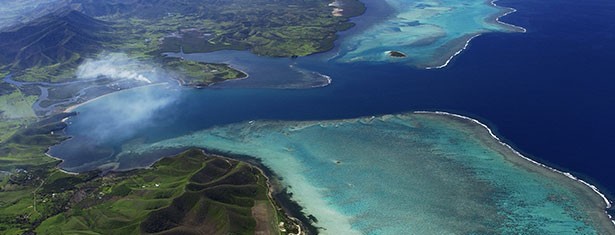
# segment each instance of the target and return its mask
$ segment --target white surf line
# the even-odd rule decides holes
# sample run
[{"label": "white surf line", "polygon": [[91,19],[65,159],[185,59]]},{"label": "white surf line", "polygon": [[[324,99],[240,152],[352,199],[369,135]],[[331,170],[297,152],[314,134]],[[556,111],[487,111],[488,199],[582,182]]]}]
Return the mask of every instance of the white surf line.
[{"label": "white surf line", "polygon": [[447,60],[445,63],[439,66],[429,67],[424,68],[429,70],[434,69],[440,69],[446,67],[454,58],[460,54],[469,47],[471,40],[481,35],[481,33],[480,33],[476,35],[475,35],[468,39],[463,47],[457,51],[451,56]]},{"label": "white surf line", "polygon": [[[488,126],[475,119],[457,114],[450,113],[441,111],[416,111],[412,113],[421,114],[434,114],[450,116],[462,119],[471,121],[482,126],[487,129],[490,135],[500,143],[512,151],[517,155],[522,158],[534,164],[545,168],[557,173],[559,173],[573,180],[581,183],[590,188],[597,194],[602,198],[606,205],[606,209],[610,209],[612,205],[610,200],[602,193],[601,193],[597,187],[567,172],[564,172],[554,168],[538,162],[530,158],[525,156],[516,150],[496,136]],[[615,221],[611,215],[605,210],[604,211],[615,226]]]},{"label": "white surf line", "polygon": [[[500,24],[504,25],[520,30],[521,33],[526,33],[527,31],[526,29],[520,26],[515,25],[501,21],[500,18],[508,15],[518,11],[514,8],[508,7],[503,7],[496,4],[497,0],[493,0],[489,2],[494,7],[507,10],[505,13],[495,18],[495,21]],[[469,47],[470,42],[475,38],[483,34],[481,33],[477,33],[479,34],[473,36],[467,40],[464,46],[464,47],[457,51],[443,64],[438,66],[433,66],[427,67],[424,69],[440,69],[446,67],[454,58],[460,54]]]},{"label": "white surf line", "polygon": [[516,12],[518,11],[514,8],[510,7],[503,7],[496,4],[496,2],[499,0],[493,0],[489,3],[493,6],[499,8],[508,9],[508,11],[502,15],[495,18],[495,21],[499,23],[510,27],[515,28],[519,30],[523,33],[525,33],[528,31],[523,27],[519,26],[504,22],[501,21],[500,18]]}]

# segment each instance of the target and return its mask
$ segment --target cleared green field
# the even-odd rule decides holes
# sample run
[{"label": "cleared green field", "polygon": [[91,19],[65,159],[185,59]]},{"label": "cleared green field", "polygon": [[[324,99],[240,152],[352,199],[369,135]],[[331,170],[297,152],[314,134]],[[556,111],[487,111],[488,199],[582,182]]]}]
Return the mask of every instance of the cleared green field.
[{"label": "cleared green field", "polygon": [[13,119],[35,118],[36,116],[32,108],[33,103],[36,101],[37,97],[35,96],[27,96],[18,90],[16,90],[9,94],[0,96],[0,120]]}]

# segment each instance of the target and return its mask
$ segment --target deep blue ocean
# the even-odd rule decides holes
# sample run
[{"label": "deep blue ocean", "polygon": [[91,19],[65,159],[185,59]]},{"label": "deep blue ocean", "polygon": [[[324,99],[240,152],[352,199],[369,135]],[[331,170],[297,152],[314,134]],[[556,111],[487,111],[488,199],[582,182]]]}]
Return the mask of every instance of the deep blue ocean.
[{"label": "deep blue ocean", "polygon": [[[125,137],[117,136],[100,145],[112,145],[136,137],[147,137],[146,141],[153,141],[181,135],[212,126],[257,119],[288,120],[314,120],[348,118],[422,110],[452,112],[476,118],[492,127],[497,134],[521,152],[543,163],[574,174],[597,186],[608,195],[613,195],[615,188],[613,173],[615,162],[615,78],[611,71],[615,62],[615,2],[607,0],[568,0],[548,1],[528,0],[498,1],[499,5],[517,8],[517,12],[501,18],[506,22],[527,28],[527,33],[491,33],[475,38],[467,49],[446,68],[437,70],[419,70],[404,65],[348,64],[319,63],[312,59],[300,59],[297,63],[304,68],[332,76],[333,83],[327,87],[302,90],[256,89],[218,89],[186,90],[174,105],[165,108],[154,118],[156,124],[136,131]],[[93,132],[92,123],[87,121],[88,110],[95,110],[94,105],[84,106],[67,131],[68,135],[87,136]],[[60,156],[70,148],[65,145],[52,150],[52,154]],[[69,169],[72,164],[68,153],[65,165]],[[89,112],[100,118],[107,114]],[[74,167],[88,160],[74,161]]]}]

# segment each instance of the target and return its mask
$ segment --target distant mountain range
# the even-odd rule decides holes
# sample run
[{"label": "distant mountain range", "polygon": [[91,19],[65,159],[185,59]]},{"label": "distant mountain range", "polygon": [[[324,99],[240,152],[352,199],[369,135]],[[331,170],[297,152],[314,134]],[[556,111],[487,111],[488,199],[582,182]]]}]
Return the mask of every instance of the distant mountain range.
[{"label": "distant mountain range", "polygon": [[0,0],[0,31],[6,28],[20,24],[26,23],[32,20],[48,14],[58,9],[69,5],[70,0]]},{"label": "distant mountain range", "polygon": [[[168,12],[181,12],[185,14],[207,12],[201,7],[193,7],[205,5],[203,1],[189,0],[103,0],[24,0],[23,4],[12,1],[7,2],[5,6],[0,6],[0,57],[0,70],[20,73],[26,69],[39,66],[62,65],[75,65],[81,62],[83,57],[103,50],[103,44],[117,38],[109,34],[113,31],[112,23],[99,20],[94,17],[111,16],[115,20],[127,17],[158,18],[165,16]],[[220,4],[215,1],[204,1],[209,4]],[[0,0],[0,4],[4,3]]]},{"label": "distant mountain range", "polygon": [[196,13],[199,7],[217,1],[189,0],[107,0],[103,1],[97,0],[72,0],[71,3],[72,7],[79,10],[84,13],[94,17],[110,15],[124,15],[128,14],[132,16],[154,18],[160,17],[169,12]]},{"label": "distant mountain range", "polygon": [[71,60],[78,60],[82,53],[93,53],[99,51],[104,41],[109,39],[108,34],[111,30],[110,24],[103,21],[97,20],[80,12],[67,8],[62,8],[39,18],[32,20],[25,24],[19,24],[5,29],[0,34],[0,64],[8,66],[10,70],[20,70],[35,66],[43,66],[56,64]]}]

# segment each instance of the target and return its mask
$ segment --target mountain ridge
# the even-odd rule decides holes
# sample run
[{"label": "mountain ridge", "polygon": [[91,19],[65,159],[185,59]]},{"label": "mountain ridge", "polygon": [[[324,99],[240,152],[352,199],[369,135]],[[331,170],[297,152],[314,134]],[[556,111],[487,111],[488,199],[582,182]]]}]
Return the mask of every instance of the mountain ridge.
[{"label": "mountain ridge", "polygon": [[95,19],[71,8],[63,8],[54,12],[33,20],[27,23],[7,28],[0,33],[0,48],[3,52],[0,56],[0,64],[4,65],[4,68],[14,72],[36,66],[44,66],[58,64],[79,62],[81,59],[81,54],[94,53],[101,49],[104,41],[110,38],[106,34],[112,31],[111,23]]}]

